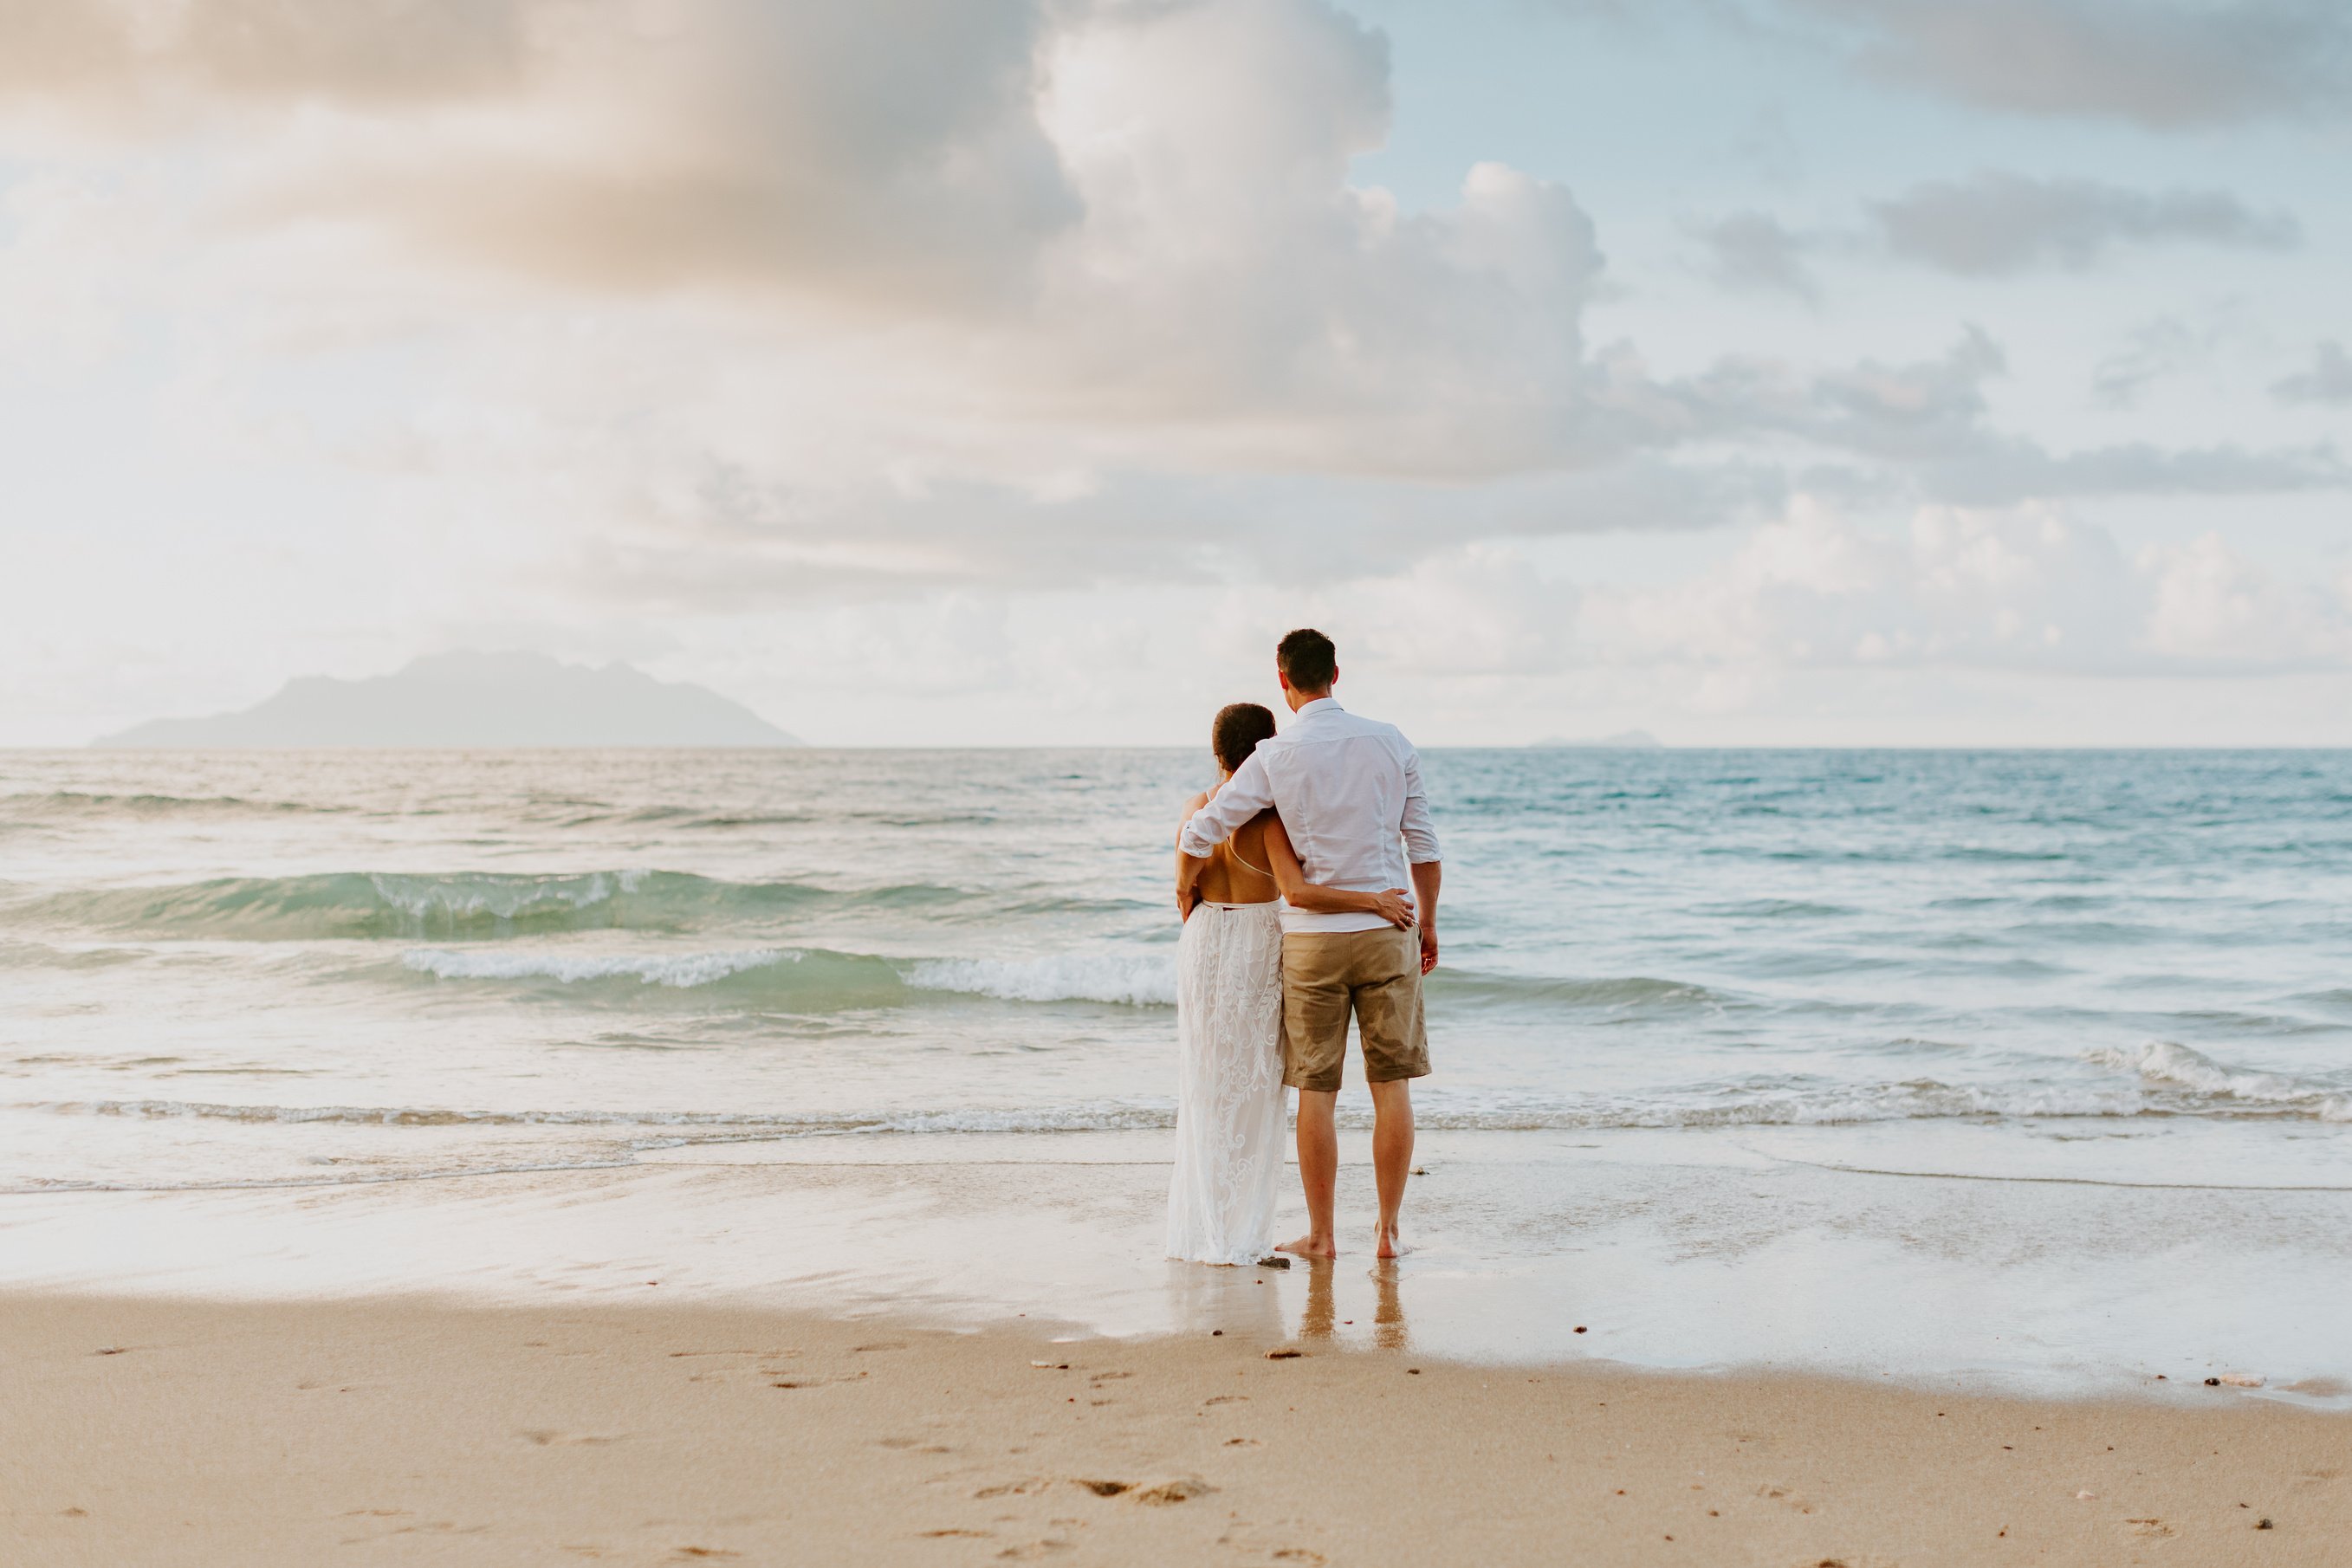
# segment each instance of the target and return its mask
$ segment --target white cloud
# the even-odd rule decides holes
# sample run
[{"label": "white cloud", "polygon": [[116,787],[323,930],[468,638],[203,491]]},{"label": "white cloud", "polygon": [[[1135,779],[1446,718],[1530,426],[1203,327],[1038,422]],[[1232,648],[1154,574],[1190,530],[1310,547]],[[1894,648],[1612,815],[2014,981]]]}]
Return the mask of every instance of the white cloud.
[{"label": "white cloud", "polygon": [[[1538,572],[1547,544],[1605,530],[1662,536],[1780,516],[1794,488],[1891,510],[1927,498],[2023,518],[2030,501],[2088,493],[2252,493],[2348,483],[2335,451],[2128,442],[2067,450],[1997,424],[1996,383],[2044,347],[1923,297],[1883,343],[1832,321],[1847,300],[1823,289],[1820,341],[1752,353],[1728,331],[1666,374],[1591,322],[1654,280],[1610,278],[1574,169],[1467,163],[1449,195],[1410,205],[1361,173],[1391,130],[1390,43],[1325,0],[91,0],[80,6],[0,6],[0,400],[46,416],[74,372],[91,408],[89,453],[38,450],[0,478],[13,560],[20,529],[83,530],[0,623],[18,702],[114,725],[161,708],[227,707],[310,669],[363,674],[481,626],[538,627],[557,643],[652,647],[682,677],[780,664],[840,691],[867,672],[920,723],[996,689],[1079,713],[1065,666],[1171,674],[1196,613],[1244,643],[1308,614],[1378,633],[1362,668],[1497,687],[1523,669],[1696,683],[1725,711],[1764,668],[2029,667],[2086,645],[2126,662],[2142,645],[2087,610],[2068,620],[2044,601],[2074,592],[2140,627],[2154,566],[2100,569],[2002,521],[1952,561],[1843,522],[1776,521],[1723,573],[1641,592]],[[2060,261],[2137,233],[2261,237],[2223,209],[2103,199],[2092,239],[2065,227],[2001,243]],[[1745,213],[1710,237],[1731,275],[1801,296],[1834,238]],[[2151,648],[2219,668],[2237,622],[2180,610]],[[1996,589],[1970,574],[2014,556],[2024,574]],[[66,676],[79,635],[91,671]]]},{"label": "white cloud", "polygon": [[2284,584],[2230,551],[2217,533],[2206,533],[2189,544],[2154,545],[2141,552],[2137,566],[2151,600],[2140,644],[2150,654],[2196,666],[2284,668],[2341,666],[2352,658],[2352,617],[2343,598]]},{"label": "white cloud", "polygon": [[1582,626],[1591,657],[1605,661],[1757,667],[1971,668],[2106,675],[2266,673],[2279,668],[2352,666],[2352,618],[2345,603],[2282,584],[2209,534],[2186,546],[2156,546],[2127,558],[2106,533],[2041,504],[1993,510],[1923,507],[1899,535],[1865,529],[1822,503],[1801,499],[1785,520],[1761,527],[1728,562],[1697,578],[1633,592],[1591,588],[1582,596]]}]

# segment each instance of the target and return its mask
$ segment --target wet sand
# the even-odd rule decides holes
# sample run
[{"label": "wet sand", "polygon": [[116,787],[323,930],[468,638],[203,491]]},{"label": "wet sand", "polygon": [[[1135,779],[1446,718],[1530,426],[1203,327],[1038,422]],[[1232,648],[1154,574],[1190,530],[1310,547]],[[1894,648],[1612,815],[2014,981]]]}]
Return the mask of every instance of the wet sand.
[{"label": "wet sand", "polygon": [[1440,1362],[1372,1324],[1303,1322],[1293,1338],[1241,1310],[1232,1330],[1112,1340],[1018,1320],[962,1333],[932,1318],[654,1303],[661,1286],[643,1284],[644,1304],[473,1306],[419,1300],[231,1303],[13,1293],[0,1298],[6,1398],[0,1401],[0,1561],[30,1564],[478,1563],[2341,1563],[2352,1530],[2352,1421],[2225,1388],[2153,1384],[2145,1396],[2074,1402],[2002,1398],[1922,1383]]}]

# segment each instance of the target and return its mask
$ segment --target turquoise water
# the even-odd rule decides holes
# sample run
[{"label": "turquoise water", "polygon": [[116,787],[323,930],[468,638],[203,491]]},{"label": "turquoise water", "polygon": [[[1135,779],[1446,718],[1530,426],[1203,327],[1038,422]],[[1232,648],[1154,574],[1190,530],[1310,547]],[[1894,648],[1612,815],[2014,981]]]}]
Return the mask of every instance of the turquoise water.
[{"label": "turquoise water", "polygon": [[[1178,805],[1206,775],[1190,752],[0,754],[0,1188],[328,1183],[628,1162],[688,1142],[1158,1130],[1170,1124],[1173,919],[1164,886]],[[2324,1186],[2343,1178],[2352,1110],[2352,754],[2315,752],[1432,752],[1425,765],[1448,867],[1423,1124],[1440,1132],[1748,1129],[1780,1139],[1843,1129],[1837,1157],[2044,1178]]]}]

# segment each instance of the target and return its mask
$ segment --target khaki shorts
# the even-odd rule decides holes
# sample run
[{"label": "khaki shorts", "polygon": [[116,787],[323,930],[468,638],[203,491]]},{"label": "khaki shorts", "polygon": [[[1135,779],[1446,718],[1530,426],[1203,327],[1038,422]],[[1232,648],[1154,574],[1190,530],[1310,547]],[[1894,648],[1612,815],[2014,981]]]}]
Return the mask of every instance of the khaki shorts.
[{"label": "khaki shorts", "polygon": [[1356,1016],[1369,1083],[1381,1083],[1430,1074],[1421,985],[1418,931],[1384,927],[1362,931],[1286,933],[1282,940],[1283,1004],[1286,1085],[1303,1089],[1329,1092],[1340,1089],[1349,1014]]}]

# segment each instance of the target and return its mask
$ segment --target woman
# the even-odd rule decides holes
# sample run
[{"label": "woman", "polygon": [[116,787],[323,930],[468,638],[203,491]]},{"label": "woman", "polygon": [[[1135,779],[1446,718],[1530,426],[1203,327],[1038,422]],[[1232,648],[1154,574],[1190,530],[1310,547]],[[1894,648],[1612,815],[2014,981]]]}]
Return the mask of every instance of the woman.
[{"label": "woman", "polygon": [[[1281,1022],[1281,898],[1305,910],[1376,911],[1402,927],[1412,925],[1411,905],[1399,889],[1371,895],[1308,884],[1276,814],[1266,812],[1242,826],[1216,848],[1194,884],[1199,900],[1186,914],[1178,956],[1179,1081],[1176,1157],[1169,1203],[1168,1257],[1223,1265],[1253,1264],[1267,1254],[1281,1171],[1286,1112]],[[1271,711],[1256,703],[1237,703],[1221,710],[1212,724],[1212,748],[1219,773],[1218,785],[1187,802],[1184,821],[1206,804],[1262,742],[1276,732]]]}]

